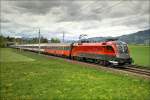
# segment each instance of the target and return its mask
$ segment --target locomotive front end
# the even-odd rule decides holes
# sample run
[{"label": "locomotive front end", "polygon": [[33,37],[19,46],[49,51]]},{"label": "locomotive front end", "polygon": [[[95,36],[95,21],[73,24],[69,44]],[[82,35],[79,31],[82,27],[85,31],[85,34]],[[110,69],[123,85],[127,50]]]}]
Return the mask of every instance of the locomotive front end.
[{"label": "locomotive front end", "polygon": [[116,50],[117,48],[116,52],[116,56],[117,62],[120,64],[118,65],[131,64],[133,61],[131,57],[130,58],[129,50],[127,44],[127,43],[120,41],[116,41]]}]

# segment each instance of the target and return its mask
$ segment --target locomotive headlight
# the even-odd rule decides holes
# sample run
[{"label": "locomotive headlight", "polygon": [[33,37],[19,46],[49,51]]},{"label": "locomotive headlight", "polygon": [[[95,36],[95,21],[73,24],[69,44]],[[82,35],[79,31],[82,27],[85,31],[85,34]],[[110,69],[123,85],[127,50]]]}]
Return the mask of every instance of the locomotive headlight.
[{"label": "locomotive headlight", "polygon": [[117,53],[116,57],[120,58],[119,57],[119,54]]}]

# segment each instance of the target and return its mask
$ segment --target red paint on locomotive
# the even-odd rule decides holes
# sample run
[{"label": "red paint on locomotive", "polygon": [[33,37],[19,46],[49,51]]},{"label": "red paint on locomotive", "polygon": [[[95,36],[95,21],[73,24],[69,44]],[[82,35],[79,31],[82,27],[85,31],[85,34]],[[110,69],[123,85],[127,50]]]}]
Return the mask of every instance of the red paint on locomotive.
[{"label": "red paint on locomotive", "polygon": [[96,43],[89,43],[75,44],[73,50],[72,49],[72,54],[71,55],[73,56],[77,56],[81,53],[93,54],[108,55],[112,56],[116,56],[116,54],[117,50],[114,42],[112,41],[108,42]]}]

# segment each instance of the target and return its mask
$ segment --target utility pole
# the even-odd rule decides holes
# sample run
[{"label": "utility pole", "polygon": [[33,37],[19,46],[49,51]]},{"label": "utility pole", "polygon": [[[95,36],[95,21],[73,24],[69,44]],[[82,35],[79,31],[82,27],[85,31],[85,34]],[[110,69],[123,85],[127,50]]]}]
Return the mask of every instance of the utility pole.
[{"label": "utility pole", "polygon": [[40,33],[40,27],[39,30],[39,51],[38,49],[40,55],[40,42],[41,38]]},{"label": "utility pole", "polygon": [[65,33],[63,31],[63,42],[64,44]]}]

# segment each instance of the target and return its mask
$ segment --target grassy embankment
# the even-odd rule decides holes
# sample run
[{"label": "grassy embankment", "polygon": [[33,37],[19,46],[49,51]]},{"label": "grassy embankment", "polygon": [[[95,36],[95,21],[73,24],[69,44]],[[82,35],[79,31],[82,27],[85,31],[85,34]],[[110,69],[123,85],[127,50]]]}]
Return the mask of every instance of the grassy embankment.
[{"label": "grassy embankment", "polygon": [[102,71],[92,68],[90,68],[84,65],[74,64],[65,61],[61,59],[49,59],[40,55],[35,54],[30,52],[17,52],[11,49],[1,49],[1,55],[0,61],[1,65],[0,70],[1,68],[0,83],[1,81],[0,88],[0,99],[15,100],[50,100],[55,99],[64,100],[68,99],[81,100],[90,100],[94,99],[101,100],[149,100],[150,96],[150,80],[146,80],[129,76],[130,75],[125,75],[115,74],[108,72]]},{"label": "grassy embankment", "polygon": [[142,46],[136,45],[129,45],[129,47],[130,53],[134,61],[134,65],[135,64],[139,65],[144,66],[150,69],[150,46],[144,46],[140,45]]}]

